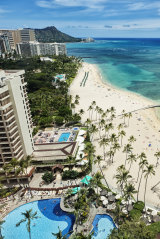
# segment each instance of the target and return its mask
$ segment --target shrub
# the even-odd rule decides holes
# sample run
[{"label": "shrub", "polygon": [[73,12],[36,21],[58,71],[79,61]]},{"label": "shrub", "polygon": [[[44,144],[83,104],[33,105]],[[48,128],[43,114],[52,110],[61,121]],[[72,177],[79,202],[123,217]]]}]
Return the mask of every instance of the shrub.
[{"label": "shrub", "polygon": [[142,212],[143,212],[143,210],[145,206],[144,202],[140,201],[139,201],[135,203],[133,207],[133,208],[138,210]]},{"label": "shrub", "polygon": [[132,209],[129,214],[132,220],[133,219],[135,221],[139,221],[140,218],[142,214],[140,210],[134,209]]},{"label": "shrub", "polygon": [[76,179],[79,175],[80,174],[76,171],[72,170],[67,170],[63,172],[62,178],[63,180],[72,179]]},{"label": "shrub", "polygon": [[43,176],[42,177],[43,180],[47,183],[51,183],[52,182],[54,178],[52,172],[45,172]]},{"label": "shrub", "polygon": [[64,121],[64,117],[60,116],[56,116],[54,119],[56,124],[58,125],[62,125]]}]

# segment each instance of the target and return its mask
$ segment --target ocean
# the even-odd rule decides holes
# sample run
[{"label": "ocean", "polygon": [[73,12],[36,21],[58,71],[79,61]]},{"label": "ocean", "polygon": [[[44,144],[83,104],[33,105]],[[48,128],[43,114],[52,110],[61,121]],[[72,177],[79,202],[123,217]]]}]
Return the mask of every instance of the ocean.
[{"label": "ocean", "polygon": [[67,46],[68,55],[72,55],[82,57],[85,62],[96,64],[100,70],[103,78],[104,82],[107,81],[111,84],[121,89],[129,91],[134,92],[147,98],[156,101],[160,102],[160,39],[112,39],[100,38],[95,40],[95,42],[89,43],[68,43]]}]

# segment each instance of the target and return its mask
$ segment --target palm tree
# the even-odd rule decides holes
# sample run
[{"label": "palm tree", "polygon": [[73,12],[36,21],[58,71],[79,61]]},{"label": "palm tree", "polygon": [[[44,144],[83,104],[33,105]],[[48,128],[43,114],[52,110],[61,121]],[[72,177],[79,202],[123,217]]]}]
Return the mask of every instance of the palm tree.
[{"label": "palm tree", "polygon": [[96,122],[97,120],[97,115],[99,111],[99,107],[97,105],[95,109],[96,113]]},{"label": "palm tree", "polygon": [[93,139],[94,134],[98,131],[98,128],[93,124],[92,124],[89,129],[89,131],[92,135],[92,137],[91,142]]},{"label": "palm tree", "polygon": [[16,169],[16,168],[19,164],[18,160],[16,158],[12,158],[9,164],[10,164],[14,171],[15,173]]},{"label": "palm tree", "polygon": [[132,149],[131,144],[126,144],[124,147],[123,153],[124,151],[126,154],[125,167],[126,165],[127,157],[128,153],[130,153],[133,148]]},{"label": "palm tree", "polygon": [[98,172],[93,176],[92,181],[93,179],[94,183],[97,187],[97,195],[98,193],[98,187],[102,185],[101,181],[103,178],[102,174],[99,172]]},{"label": "palm tree", "polygon": [[[141,163],[141,160],[146,159],[146,156],[144,152],[142,152],[138,157],[140,160]],[[138,174],[136,182],[138,182],[140,170],[141,168],[140,167],[140,163],[139,166]]]},{"label": "palm tree", "polygon": [[108,188],[109,188],[108,182],[106,180],[101,167],[100,164],[101,160],[102,162],[103,160],[101,156],[97,156],[97,157],[94,161],[95,164],[98,163],[99,168],[104,179]]},{"label": "palm tree", "polygon": [[128,114],[128,127],[129,125],[129,121],[132,116],[132,113],[130,111]]},{"label": "palm tree", "polygon": [[157,158],[156,167],[157,167],[159,163],[160,153],[160,151],[158,151],[153,155]]},{"label": "palm tree", "polygon": [[75,97],[75,100],[79,100],[80,98],[79,94],[78,96],[77,94]]},{"label": "palm tree", "polygon": [[127,113],[124,113],[122,116],[124,120],[124,126],[125,124],[125,118],[129,116],[128,115]]},{"label": "palm tree", "polygon": [[116,151],[120,149],[120,147],[119,143],[115,142],[112,148],[114,151],[115,154],[116,152]]},{"label": "palm tree", "polygon": [[136,141],[136,139],[132,134],[128,140],[130,144],[131,144]]},{"label": "palm tree", "polygon": [[117,142],[117,138],[116,134],[112,133],[109,139],[110,143],[111,141],[110,148],[111,150],[112,144]]},{"label": "palm tree", "polygon": [[123,124],[120,123],[117,128],[119,132],[123,127]]},{"label": "palm tree", "polygon": [[91,123],[91,121],[88,117],[86,121],[87,122],[85,122],[87,126],[87,129]]},{"label": "palm tree", "polygon": [[121,147],[122,145],[122,140],[123,138],[126,134],[124,130],[121,130],[118,135],[121,137]]},{"label": "palm tree", "polygon": [[40,217],[36,216],[37,214],[37,212],[32,213],[32,209],[29,210],[25,210],[27,211],[21,213],[24,217],[24,219],[21,219],[16,225],[16,227],[20,226],[21,223],[26,222],[27,222],[27,230],[29,234],[29,239],[31,239],[31,221],[35,219],[37,219]]},{"label": "palm tree", "polygon": [[84,110],[82,109],[80,109],[79,114],[82,115],[84,114]]},{"label": "palm tree", "polygon": [[106,138],[102,138],[99,143],[100,147],[103,146],[103,151],[104,159],[105,161],[105,154],[106,156],[105,147],[109,144],[109,140]]},{"label": "palm tree", "polygon": [[128,170],[127,170],[123,167],[122,169],[121,167],[121,171],[119,167],[117,170],[118,174],[116,174],[117,184],[119,184],[123,195],[124,193],[124,184],[126,184],[128,179],[133,177],[130,175]]},{"label": "palm tree", "polygon": [[90,105],[88,109],[89,113],[89,119],[92,120],[92,116],[91,112],[93,108],[91,105]]},{"label": "palm tree", "polygon": [[131,199],[135,200],[133,194],[134,194],[138,191],[136,191],[134,185],[130,183],[128,184],[126,184],[124,188],[124,196],[125,198],[128,202],[127,210],[128,210],[129,202],[130,199],[133,198]]},{"label": "palm tree", "polygon": [[[139,192],[142,179],[142,178],[144,171],[144,167],[147,167],[148,166],[148,162],[145,157],[142,157],[140,162],[139,163],[139,171],[138,175],[139,174],[141,169],[141,174],[138,186],[137,193],[137,202],[138,200]],[[141,156],[143,156],[142,153]],[[138,180],[137,181],[138,183]]]},{"label": "palm tree", "polygon": [[111,147],[107,154],[109,157],[109,158],[112,162],[113,164],[113,158],[115,153],[114,152]]},{"label": "palm tree", "polygon": [[105,124],[105,120],[103,119],[101,119],[99,123],[99,135],[101,139],[101,131]]},{"label": "palm tree", "polygon": [[137,159],[135,154],[131,153],[131,155],[130,153],[127,159],[130,163],[129,170],[130,171],[132,164],[132,163],[136,161],[136,159]]},{"label": "palm tree", "polygon": [[88,158],[87,156],[88,160],[88,164],[92,172],[92,166],[93,158],[95,151],[95,150],[94,146],[90,143],[86,143],[84,151],[85,152],[88,154]]},{"label": "palm tree", "polygon": [[146,180],[145,183],[144,199],[144,201],[145,205],[146,203],[146,193],[147,185],[148,177],[152,175],[155,175],[154,165],[148,165],[146,170],[144,170]]},{"label": "palm tree", "polygon": [[76,103],[71,103],[71,109],[73,109],[74,114],[75,112],[75,107],[76,109],[75,104]]},{"label": "palm tree", "polygon": [[55,239],[67,239],[68,234],[72,233],[72,231],[70,231],[63,236],[62,232],[58,226],[59,231],[57,233],[53,233],[51,234],[57,238]]},{"label": "palm tree", "polygon": [[102,107],[101,109],[100,107],[98,111],[99,115],[99,122],[101,117],[101,116],[103,113]]},{"label": "palm tree", "polygon": [[74,103],[75,105],[79,105],[79,100],[77,99],[76,98]]}]

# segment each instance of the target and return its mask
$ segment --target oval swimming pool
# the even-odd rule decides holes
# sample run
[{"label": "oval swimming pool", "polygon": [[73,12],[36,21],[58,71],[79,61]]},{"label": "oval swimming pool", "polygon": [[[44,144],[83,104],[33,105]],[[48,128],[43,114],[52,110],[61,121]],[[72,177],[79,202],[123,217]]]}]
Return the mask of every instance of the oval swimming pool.
[{"label": "oval swimming pool", "polygon": [[37,238],[44,239],[52,239],[57,238],[51,234],[53,233],[57,233],[60,229],[61,230],[63,235],[64,235],[73,230],[73,226],[75,221],[75,219],[74,215],[63,211],[60,207],[60,199],[55,198],[57,199],[52,199],[36,201],[29,203],[23,205],[10,212],[4,219],[5,221],[3,225],[2,231],[2,235],[6,239],[28,239],[29,235],[26,226],[26,222],[22,223],[19,227],[16,227],[16,225],[20,220],[24,218],[21,213],[26,211],[27,210],[32,209],[32,213],[36,212],[37,210],[37,215],[39,218],[31,221],[31,231],[32,239],[39,239]]},{"label": "oval swimming pool", "polygon": [[94,219],[93,224],[92,222],[93,228],[92,232],[94,232],[93,236],[92,237],[92,238],[99,239],[106,239],[110,234],[113,229],[117,227],[116,226],[113,220],[109,215],[103,214],[97,214]]}]

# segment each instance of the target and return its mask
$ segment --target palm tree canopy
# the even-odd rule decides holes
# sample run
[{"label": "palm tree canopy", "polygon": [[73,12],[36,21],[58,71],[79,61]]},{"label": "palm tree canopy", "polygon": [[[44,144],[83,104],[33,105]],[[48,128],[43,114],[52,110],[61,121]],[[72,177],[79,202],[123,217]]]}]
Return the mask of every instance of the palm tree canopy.
[{"label": "palm tree canopy", "polygon": [[145,177],[148,177],[150,175],[155,175],[154,165],[151,164],[150,166],[149,164],[145,170],[144,169]]},{"label": "palm tree canopy", "polygon": [[37,215],[37,212],[32,213],[32,209],[29,210],[25,210],[27,211],[21,213],[24,217],[24,219],[20,220],[16,225],[16,227],[20,226],[20,224],[27,221],[27,226],[26,224],[27,228],[27,231],[30,232],[30,224],[31,220],[36,219],[39,217],[35,215]]}]

